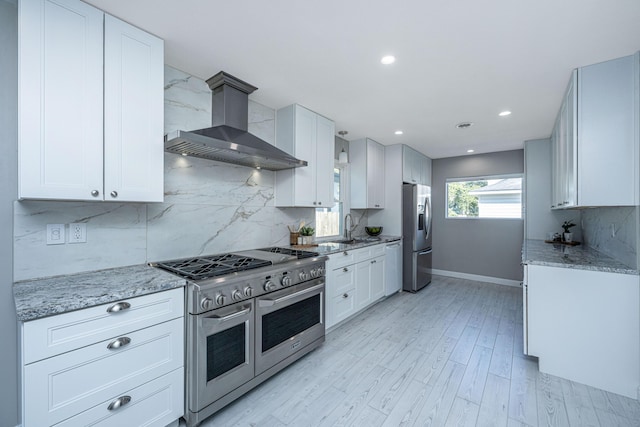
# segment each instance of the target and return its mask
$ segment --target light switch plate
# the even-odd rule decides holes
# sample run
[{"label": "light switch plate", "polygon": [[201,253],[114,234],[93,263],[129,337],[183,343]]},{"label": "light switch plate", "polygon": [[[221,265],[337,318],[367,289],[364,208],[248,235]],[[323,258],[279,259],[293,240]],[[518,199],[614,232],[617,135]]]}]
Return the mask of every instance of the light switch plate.
[{"label": "light switch plate", "polygon": [[46,245],[56,245],[65,244],[65,224],[47,224],[46,229]]}]

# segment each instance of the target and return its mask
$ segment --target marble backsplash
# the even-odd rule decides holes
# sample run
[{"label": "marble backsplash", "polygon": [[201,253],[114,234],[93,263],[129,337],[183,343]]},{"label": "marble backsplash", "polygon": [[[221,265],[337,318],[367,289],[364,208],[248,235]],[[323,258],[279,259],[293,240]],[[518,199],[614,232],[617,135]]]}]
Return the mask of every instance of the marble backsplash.
[{"label": "marble backsplash", "polygon": [[638,207],[602,207],[581,210],[581,224],[584,243],[590,247],[617,260],[634,269],[638,269],[637,238],[637,232],[638,216],[640,212]]},{"label": "marble backsplash", "polygon": [[[98,203],[37,201],[14,202],[14,281],[138,264],[146,262],[278,245],[288,244],[289,235],[287,225],[305,222],[312,225],[315,217],[314,208],[278,208],[274,206],[274,172],[165,153],[165,198],[163,203]],[[189,130],[207,127],[211,125],[211,93],[205,82],[173,68],[165,66],[165,132],[178,129]],[[87,224],[87,244],[46,245],[46,224],[82,222]],[[275,110],[249,100],[249,131],[270,143],[275,140]]]}]

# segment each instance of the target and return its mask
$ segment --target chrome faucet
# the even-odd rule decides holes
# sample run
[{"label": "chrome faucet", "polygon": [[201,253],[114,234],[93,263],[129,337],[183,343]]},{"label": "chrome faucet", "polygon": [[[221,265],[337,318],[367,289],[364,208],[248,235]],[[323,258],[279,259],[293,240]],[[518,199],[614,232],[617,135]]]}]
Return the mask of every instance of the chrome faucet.
[{"label": "chrome faucet", "polygon": [[344,238],[347,240],[352,240],[352,236],[351,234],[354,228],[355,228],[353,225],[353,221],[352,217],[350,213],[349,213],[345,215],[344,224]]}]

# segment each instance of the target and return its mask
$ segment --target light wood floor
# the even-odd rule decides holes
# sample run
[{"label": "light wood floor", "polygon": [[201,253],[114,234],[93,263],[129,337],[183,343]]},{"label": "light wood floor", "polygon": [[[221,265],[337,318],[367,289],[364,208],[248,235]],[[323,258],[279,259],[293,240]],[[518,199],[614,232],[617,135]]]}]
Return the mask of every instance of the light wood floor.
[{"label": "light wood floor", "polygon": [[433,283],[416,294],[401,293],[384,300],[328,334],[324,345],[204,422],[204,427],[243,426],[436,426],[640,426],[640,402],[539,372],[536,359],[522,356],[522,296],[519,288],[434,276]]}]

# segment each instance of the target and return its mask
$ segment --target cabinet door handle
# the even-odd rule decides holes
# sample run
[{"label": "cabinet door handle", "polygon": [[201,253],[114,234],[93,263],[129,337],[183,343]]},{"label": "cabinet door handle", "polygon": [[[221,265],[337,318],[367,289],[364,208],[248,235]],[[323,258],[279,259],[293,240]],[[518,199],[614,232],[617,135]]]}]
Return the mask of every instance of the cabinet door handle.
[{"label": "cabinet door handle", "polygon": [[350,296],[346,293],[344,293],[342,297],[344,298],[342,299],[345,299],[349,297]]},{"label": "cabinet door handle", "polygon": [[322,205],[322,202],[318,202],[318,205]]},{"label": "cabinet door handle", "polygon": [[108,350],[113,350],[118,349],[127,345],[130,344],[131,340],[129,337],[122,337],[113,341],[107,345]]},{"label": "cabinet door handle", "polygon": [[91,190],[91,195],[94,197],[98,197],[100,193],[99,192],[98,190],[93,190],[92,192]]},{"label": "cabinet door handle", "polygon": [[344,267],[343,270],[343,272],[348,272],[349,271],[348,268]]},{"label": "cabinet door handle", "polygon": [[112,196],[110,197],[117,198],[118,194],[118,192],[114,190],[112,191],[111,191],[110,195]]},{"label": "cabinet door handle", "polygon": [[315,201],[314,200],[313,205],[317,205],[317,202]]},{"label": "cabinet door handle", "polygon": [[108,405],[107,409],[110,411],[116,410],[121,407],[127,404],[131,401],[131,396],[126,395],[120,397],[116,399]]},{"label": "cabinet door handle", "polygon": [[131,304],[127,302],[119,302],[109,307],[106,311],[109,313],[116,313],[130,308]]},{"label": "cabinet door handle", "polygon": [[376,263],[377,261],[376,260],[372,260],[371,263],[372,264]]},{"label": "cabinet door handle", "polygon": [[347,251],[345,251],[344,250],[343,255],[348,256],[349,255]]}]

